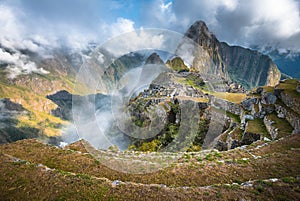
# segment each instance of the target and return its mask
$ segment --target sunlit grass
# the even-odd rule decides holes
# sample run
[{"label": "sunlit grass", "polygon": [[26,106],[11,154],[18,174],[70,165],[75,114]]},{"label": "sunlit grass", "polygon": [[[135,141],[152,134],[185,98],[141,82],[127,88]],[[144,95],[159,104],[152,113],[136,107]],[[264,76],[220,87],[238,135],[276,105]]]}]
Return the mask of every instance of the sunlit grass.
[{"label": "sunlit grass", "polygon": [[264,136],[268,136],[268,133],[262,119],[256,118],[258,119],[250,120],[247,122],[246,130],[244,131],[252,133],[260,134]]},{"label": "sunlit grass", "polygon": [[9,85],[0,81],[0,98],[8,98],[12,101],[16,103],[22,104],[25,109],[29,111],[29,115],[22,115],[17,117],[18,122],[17,127],[31,127],[36,128],[42,131],[42,133],[48,136],[56,136],[61,134],[61,132],[58,128],[58,125],[66,124],[66,121],[64,121],[59,118],[55,117],[50,114],[50,111],[58,107],[54,103],[42,95],[37,94],[30,90],[24,87],[13,85]]},{"label": "sunlit grass", "polygon": [[242,93],[237,93],[221,92],[207,92],[207,93],[212,95],[220,99],[227,100],[227,101],[239,104],[240,103],[246,98],[246,94]]},{"label": "sunlit grass", "polygon": [[290,95],[300,101],[300,93],[297,92],[296,89],[298,82],[297,80],[293,79],[287,79],[289,80],[285,80],[283,83],[279,83],[276,87],[276,89],[283,89],[285,93],[288,93],[286,94]]},{"label": "sunlit grass", "polygon": [[277,117],[277,115],[273,113],[274,114],[271,114],[267,115],[267,119],[268,119],[274,122],[273,126],[277,128],[278,128],[278,134],[277,138],[285,137],[286,136],[291,134],[293,130],[293,128],[290,124],[286,119]]}]

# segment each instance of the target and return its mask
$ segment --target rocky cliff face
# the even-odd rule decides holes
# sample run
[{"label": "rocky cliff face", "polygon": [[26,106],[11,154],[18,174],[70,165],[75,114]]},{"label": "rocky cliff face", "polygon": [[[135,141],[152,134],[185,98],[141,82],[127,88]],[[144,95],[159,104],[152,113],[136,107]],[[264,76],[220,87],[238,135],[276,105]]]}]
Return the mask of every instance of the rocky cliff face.
[{"label": "rocky cliff face", "polygon": [[[211,33],[206,25],[203,21],[197,21],[189,28],[185,35],[186,37],[190,38],[202,47],[204,51],[206,51],[215,66],[209,67],[215,69],[215,73],[219,74],[224,77],[240,84],[249,89],[258,86],[262,86],[267,85],[274,86],[280,80],[281,74],[277,67],[269,57],[258,52],[252,50],[237,46],[229,46],[227,43],[221,42],[217,39],[215,35]],[[201,72],[202,65],[199,62],[195,63],[193,67]],[[195,60],[201,61],[204,54],[195,55]]]}]

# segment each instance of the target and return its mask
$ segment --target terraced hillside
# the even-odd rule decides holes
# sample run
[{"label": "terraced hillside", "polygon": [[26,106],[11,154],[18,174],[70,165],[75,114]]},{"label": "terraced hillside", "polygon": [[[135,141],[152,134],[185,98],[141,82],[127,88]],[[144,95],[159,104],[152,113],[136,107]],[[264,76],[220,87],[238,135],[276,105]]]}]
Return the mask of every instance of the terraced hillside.
[{"label": "terraced hillside", "polygon": [[[0,146],[1,162],[0,186],[1,198],[7,200],[103,200],[199,200],[300,200],[300,134],[295,134],[285,138],[270,142],[259,141],[251,145],[220,153],[216,150],[197,152],[185,153],[183,157],[170,166],[157,172],[145,174],[131,174],[118,172],[106,167],[86,152],[81,142],[77,142],[64,149],[44,144],[36,140],[24,140]],[[129,152],[125,154],[134,154],[137,160],[142,160],[144,153],[136,152]],[[120,158],[126,153],[108,151],[101,154],[106,155],[118,154]],[[156,157],[163,157],[158,152]]]}]

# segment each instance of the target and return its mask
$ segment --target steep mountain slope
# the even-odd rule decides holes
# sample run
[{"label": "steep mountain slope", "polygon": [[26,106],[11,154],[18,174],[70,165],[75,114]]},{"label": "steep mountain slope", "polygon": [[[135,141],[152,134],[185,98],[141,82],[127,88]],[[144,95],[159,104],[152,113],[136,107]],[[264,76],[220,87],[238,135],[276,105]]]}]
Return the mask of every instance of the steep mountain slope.
[{"label": "steep mountain slope", "polygon": [[[240,84],[241,84],[248,89],[258,86],[270,85],[273,86],[279,81],[281,76],[279,71],[277,67],[268,56],[262,54],[256,51],[251,50],[236,46],[230,46],[224,42],[219,42],[215,35],[211,33],[206,25],[203,21],[197,21],[189,28],[185,35],[186,37],[190,38],[202,47],[208,54],[210,58],[208,58],[205,60],[211,59],[214,64],[216,69],[214,73],[219,74],[224,77]],[[201,72],[201,68],[205,68],[201,62],[203,59],[203,55],[197,55],[196,53],[195,57],[193,67]],[[214,68],[209,66],[208,68]]]},{"label": "steep mountain slope", "polygon": [[[43,57],[29,52],[25,52],[30,59],[39,69],[42,68],[49,73],[45,74],[32,72],[21,74],[14,78],[9,78],[9,68],[4,66],[9,65],[2,62],[3,66],[0,70],[0,99],[6,100],[5,98],[14,103],[22,105],[27,112],[11,116],[10,121],[15,123],[8,124],[6,120],[6,126],[0,129],[2,136],[10,135],[7,141],[1,141],[1,143],[14,141],[19,138],[17,132],[21,132],[24,131],[26,135],[23,135],[23,138],[32,137],[44,137],[57,136],[61,135],[61,127],[67,124],[67,122],[51,115],[51,111],[57,108],[57,105],[50,100],[46,98],[46,96],[65,89],[72,92],[75,84],[75,79],[76,73],[82,62],[81,60],[82,56],[78,54],[74,54],[64,50],[55,50],[50,57]],[[32,134],[26,134],[28,130]],[[0,119],[0,123],[4,120]]]}]

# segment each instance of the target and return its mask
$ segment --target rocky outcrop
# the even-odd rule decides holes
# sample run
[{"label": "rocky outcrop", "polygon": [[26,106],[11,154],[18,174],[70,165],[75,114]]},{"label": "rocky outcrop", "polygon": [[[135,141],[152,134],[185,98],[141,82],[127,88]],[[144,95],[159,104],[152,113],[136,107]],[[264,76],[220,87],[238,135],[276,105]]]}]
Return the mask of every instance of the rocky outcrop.
[{"label": "rocky outcrop", "polygon": [[290,95],[283,90],[277,90],[277,93],[283,103],[291,109],[300,115],[300,105],[299,98]]},{"label": "rocky outcrop", "polygon": [[77,105],[88,102],[95,105],[95,110],[104,109],[108,106],[106,105],[111,105],[111,97],[106,95],[100,94],[81,96],[72,94],[65,90],[61,90],[63,91],[58,91],[57,93],[50,95],[47,96],[47,98],[55,103],[58,107],[55,109],[51,111],[51,114],[62,119],[67,120],[72,120],[72,113],[73,99],[75,98],[74,104]]},{"label": "rocky outcrop", "polygon": [[145,64],[159,64],[164,65],[164,62],[163,61],[157,53],[153,53],[146,59]]},{"label": "rocky outcrop", "polygon": [[5,112],[6,111],[12,111],[21,112],[25,111],[25,110],[21,104],[15,103],[10,100],[11,99],[5,98],[1,100],[0,101],[0,109],[1,113]]},{"label": "rocky outcrop", "polygon": [[228,101],[227,101],[223,99],[216,98],[215,96],[209,96],[210,102],[211,105],[219,109],[221,109],[227,111],[236,115],[240,115],[242,110],[241,106],[238,104]]},{"label": "rocky outcrop", "polygon": [[291,110],[291,109],[279,104],[275,104],[275,109],[278,116],[284,117],[290,124],[294,129],[293,133],[299,133],[300,131],[300,119],[299,115],[295,112]]},{"label": "rocky outcrop", "polygon": [[271,92],[269,92],[262,95],[261,103],[268,105],[272,104],[276,104],[275,103],[277,99],[277,97]]},{"label": "rocky outcrop", "polygon": [[[252,88],[256,86],[262,86],[266,85],[273,86],[280,80],[281,74],[277,67],[269,57],[258,52],[252,50],[237,46],[229,46],[227,43],[221,42],[217,39],[215,35],[211,33],[206,25],[203,21],[197,21],[189,28],[185,35],[186,37],[190,38],[202,47],[208,54],[213,62],[215,66],[211,66],[211,68],[214,68],[216,73],[222,76],[242,85],[248,89]],[[202,66],[199,63],[198,66],[192,66],[196,69],[201,71]],[[200,60],[202,59],[197,59],[197,55],[195,55],[195,60]],[[199,53],[198,57],[203,55]]]},{"label": "rocky outcrop", "polygon": [[181,72],[185,71],[189,71],[189,69],[185,64],[183,60],[179,57],[176,57],[172,59],[167,61],[166,64],[168,66],[174,70],[177,71]]},{"label": "rocky outcrop", "polygon": [[0,128],[9,126],[9,122],[13,122],[17,121],[16,118],[21,115],[25,115],[29,113],[22,105],[11,101],[10,99],[6,98],[2,99],[0,99]]},{"label": "rocky outcrop", "polygon": [[33,138],[38,137],[38,134],[39,130],[35,128],[31,128],[26,126],[22,124],[18,125],[19,121],[18,118],[20,117],[24,117],[29,118],[29,111],[28,111],[20,104],[14,102],[7,98],[3,98],[5,99],[0,99],[0,144],[5,143],[13,142],[19,140],[29,138]]},{"label": "rocky outcrop", "polygon": [[256,98],[251,98],[247,99],[241,102],[242,107],[246,110],[249,111],[251,111],[254,106],[254,105],[258,103],[258,99]]},{"label": "rocky outcrop", "polygon": [[70,120],[71,119],[72,101],[72,94],[71,94],[67,91],[63,90],[51,95],[48,95],[47,98],[51,100],[56,104],[59,106],[54,110],[51,111],[52,115],[59,117],[62,119],[66,120]]},{"label": "rocky outcrop", "polygon": [[268,119],[266,115],[263,120],[264,122],[264,124],[269,134],[271,135],[273,141],[274,140],[275,140],[278,135],[278,127],[277,129],[274,125],[274,122],[273,121]]}]

